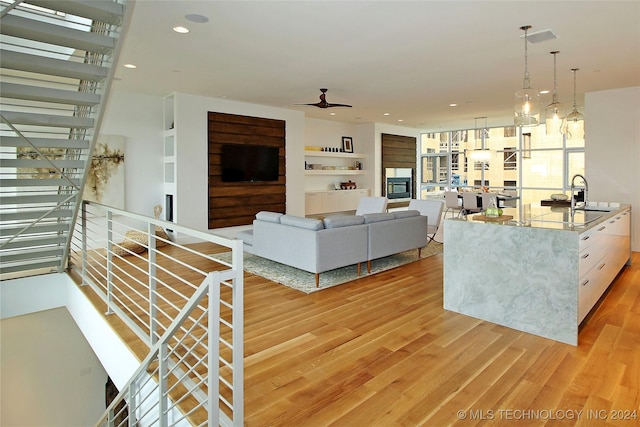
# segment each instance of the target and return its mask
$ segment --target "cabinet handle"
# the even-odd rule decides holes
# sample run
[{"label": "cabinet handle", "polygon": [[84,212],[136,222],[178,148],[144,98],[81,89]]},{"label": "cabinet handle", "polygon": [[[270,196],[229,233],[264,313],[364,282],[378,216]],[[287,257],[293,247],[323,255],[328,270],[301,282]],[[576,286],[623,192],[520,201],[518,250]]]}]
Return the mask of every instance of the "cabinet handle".
[{"label": "cabinet handle", "polygon": [[589,279],[585,280],[581,285],[581,286],[585,286],[589,283]]},{"label": "cabinet handle", "polygon": [[585,254],[580,258],[585,259],[590,255],[590,254],[591,253],[587,253]]},{"label": "cabinet handle", "polygon": [[605,229],[607,227],[605,226],[604,226],[600,228],[596,231],[601,231]]},{"label": "cabinet handle", "polygon": [[599,266],[598,270],[600,270],[607,264],[605,263],[604,263],[600,266]]},{"label": "cabinet handle", "polygon": [[584,241],[588,240],[590,237],[591,236],[585,236],[581,239]]}]

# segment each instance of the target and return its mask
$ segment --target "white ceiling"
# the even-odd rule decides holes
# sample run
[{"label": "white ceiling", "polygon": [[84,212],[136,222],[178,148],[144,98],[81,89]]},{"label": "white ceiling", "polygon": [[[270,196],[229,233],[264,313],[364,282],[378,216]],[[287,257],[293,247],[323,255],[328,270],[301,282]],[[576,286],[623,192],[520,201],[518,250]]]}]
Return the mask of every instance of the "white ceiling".
[{"label": "white ceiling", "polygon": [[[557,50],[558,99],[570,109],[573,99],[573,68],[577,68],[578,106],[583,106],[583,93],[640,85],[640,1],[184,1],[138,0],[120,58],[114,89],[164,96],[175,91],[304,111],[307,117],[358,123],[388,123],[434,131],[474,127],[474,117],[486,116],[489,126],[512,123],[513,95],[523,85],[524,57],[523,25],[532,25],[529,34],[551,29],[558,39],[528,45],[528,61],[532,88],[553,90],[553,57],[549,52]],[[353,108],[318,109],[293,104],[318,102],[319,88],[328,88],[328,102],[352,104]],[[188,14],[200,14],[210,18],[207,23],[192,23],[184,17]],[[190,28],[189,34],[177,34],[171,29],[178,24]],[[127,62],[138,66],[134,70],[121,67]],[[552,95],[543,95],[543,109]]]}]

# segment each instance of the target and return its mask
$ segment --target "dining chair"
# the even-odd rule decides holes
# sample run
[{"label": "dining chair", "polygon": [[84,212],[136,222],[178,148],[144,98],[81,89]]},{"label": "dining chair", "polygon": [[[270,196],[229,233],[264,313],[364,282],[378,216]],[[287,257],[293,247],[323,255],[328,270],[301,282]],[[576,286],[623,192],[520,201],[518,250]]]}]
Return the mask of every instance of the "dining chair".
[{"label": "dining chair", "polygon": [[[481,196],[481,204],[482,202],[481,208],[483,211],[487,209],[490,206],[493,194],[489,193],[482,193]],[[497,205],[497,199],[496,201],[496,207]]]},{"label": "dining chair", "polygon": [[467,215],[470,213],[479,213],[482,209],[478,205],[478,194],[474,192],[462,192],[462,205],[463,215]]},{"label": "dining chair", "polygon": [[420,215],[427,217],[427,234],[428,242],[433,241],[438,230],[442,219],[442,214],[444,207],[444,202],[437,200],[427,200],[411,199],[409,203],[408,210],[416,210],[420,212]]},{"label": "dining chair", "polygon": [[452,213],[453,218],[453,212],[457,211],[459,216],[461,212],[462,212],[458,195],[459,193],[452,191],[444,191],[445,199],[445,205],[446,207],[445,216],[451,209]]},{"label": "dining chair", "polygon": [[387,204],[389,200],[385,197],[366,196],[361,198],[356,211],[356,215],[360,215],[368,213],[381,213],[386,212]]}]

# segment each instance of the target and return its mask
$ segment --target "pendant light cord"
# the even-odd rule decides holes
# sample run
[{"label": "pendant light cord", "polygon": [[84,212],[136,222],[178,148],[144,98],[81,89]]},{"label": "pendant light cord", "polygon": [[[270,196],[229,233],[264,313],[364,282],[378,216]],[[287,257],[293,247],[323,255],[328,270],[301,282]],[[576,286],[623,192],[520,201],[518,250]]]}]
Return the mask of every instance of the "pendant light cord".
[{"label": "pendant light cord", "polygon": [[559,51],[554,51],[550,53],[552,53],[554,58],[554,85],[552,101],[553,105],[558,103],[557,96],[557,84],[556,65],[556,57],[558,52],[559,54]]},{"label": "pendant light cord", "polygon": [[525,69],[523,87],[526,89],[530,89],[530,79],[528,71],[528,48],[527,44],[528,38],[527,32],[531,27],[532,26],[528,25],[520,28],[525,32],[524,40],[525,48]]}]

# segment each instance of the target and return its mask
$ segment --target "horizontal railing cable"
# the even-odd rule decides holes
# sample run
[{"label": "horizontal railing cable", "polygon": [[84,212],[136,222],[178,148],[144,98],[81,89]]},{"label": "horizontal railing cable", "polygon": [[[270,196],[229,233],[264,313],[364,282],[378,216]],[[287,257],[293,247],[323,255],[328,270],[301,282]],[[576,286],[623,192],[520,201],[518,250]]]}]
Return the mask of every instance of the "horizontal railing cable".
[{"label": "horizontal railing cable", "polygon": [[[191,230],[172,223],[89,202],[83,203],[72,241],[70,263],[71,271],[96,293],[107,308],[108,315],[117,315],[150,348],[150,352],[134,376],[105,413],[99,425],[233,425],[243,425],[243,300],[242,242]],[[177,242],[176,235],[194,243],[182,244]]]}]

